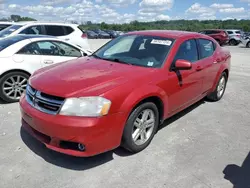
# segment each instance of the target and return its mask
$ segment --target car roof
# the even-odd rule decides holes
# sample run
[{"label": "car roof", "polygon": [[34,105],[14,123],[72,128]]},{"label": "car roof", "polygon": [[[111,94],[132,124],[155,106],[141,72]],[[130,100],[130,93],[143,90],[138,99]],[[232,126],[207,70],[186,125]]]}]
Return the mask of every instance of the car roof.
[{"label": "car roof", "polygon": [[240,29],[226,29],[226,31],[243,31]]},{"label": "car roof", "polygon": [[187,37],[200,36],[204,36],[196,32],[181,31],[175,30],[145,30],[143,31],[135,31],[126,33],[126,35],[132,35],[130,34],[141,35],[147,35],[163,37],[167,37],[176,39],[177,38]]},{"label": "car roof", "polygon": [[2,21],[0,21],[0,24],[15,24],[15,22]]},{"label": "car roof", "polygon": [[223,29],[203,29],[205,30],[201,30],[204,31],[226,31]]},{"label": "car roof", "polygon": [[18,38],[22,40],[28,39],[41,38],[47,38],[52,39],[50,38],[55,38],[57,37],[46,35],[34,35],[30,34],[32,35],[19,34],[17,35],[16,35],[8,37],[9,38]]},{"label": "car roof", "polygon": [[49,22],[33,21],[23,21],[19,22],[15,22],[12,24],[19,25],[23,25],[21,26],[28,25],[36,25],[34,24],[43,25],[43,24],[50,25],[55,25],[70,26],[78,26],[78,24],[65,23],[55,22]]}]

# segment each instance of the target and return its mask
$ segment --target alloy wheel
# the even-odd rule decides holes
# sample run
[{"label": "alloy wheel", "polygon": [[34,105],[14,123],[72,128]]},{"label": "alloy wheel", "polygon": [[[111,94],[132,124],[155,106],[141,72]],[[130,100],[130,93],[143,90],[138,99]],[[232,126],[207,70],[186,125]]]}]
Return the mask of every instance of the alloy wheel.
[{"label": "alloy wheel", "polygon": [[226,80],[225,76],[222,76],[219,82],[217,89],[217,97],[220,98],[221,98],[222,94],[223,95],[225,88],[226,84]]},{"label": "alloy wheel", "polygon": [[21,96],[25,90],[27,85],[28,79],[23,76],[19,75],[15,75],[8,78],[4,81],[2,86],[3,92],[7,97],[11,99],[16,100],[20,99]]},{"label": "alloy wheel", "polygon": [[138,145],[142,145],[147,142],[150,138],[153,132],[154,128],[156,124],[156,119],[153,110],[149,109],[145,109],[139,114],[135,120],[133,125],[132,138],[135,144]]}]

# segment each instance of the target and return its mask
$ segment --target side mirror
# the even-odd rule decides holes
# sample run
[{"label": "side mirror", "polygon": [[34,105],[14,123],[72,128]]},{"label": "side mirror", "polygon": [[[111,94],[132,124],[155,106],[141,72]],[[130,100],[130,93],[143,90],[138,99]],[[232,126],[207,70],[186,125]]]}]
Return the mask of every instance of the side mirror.
[{"label": "side mirror", "polygon": [[192,67],[192,63],[186,60],[185,60],[180,59],[176,61],[175,64],[174,69],[177,70],[190,70]]}]

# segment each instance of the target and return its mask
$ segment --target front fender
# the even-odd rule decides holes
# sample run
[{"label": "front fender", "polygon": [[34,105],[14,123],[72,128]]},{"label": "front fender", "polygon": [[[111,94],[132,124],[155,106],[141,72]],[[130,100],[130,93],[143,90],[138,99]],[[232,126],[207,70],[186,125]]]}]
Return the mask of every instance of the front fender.
[{"label": "front fender", "polygon": [[157,97],[162,101],[164,108],[164,117],[166,117],[168,110],[167,105],[168,97],[165,91],[162,89],[160,87],[148,84],[141,87],[139,87],[134,90],[127,96],[123,102],[120,107],[120,112],[124,112],[127,114],[127,118],[128,117],[134,107],[143,100],[150,97]]}]

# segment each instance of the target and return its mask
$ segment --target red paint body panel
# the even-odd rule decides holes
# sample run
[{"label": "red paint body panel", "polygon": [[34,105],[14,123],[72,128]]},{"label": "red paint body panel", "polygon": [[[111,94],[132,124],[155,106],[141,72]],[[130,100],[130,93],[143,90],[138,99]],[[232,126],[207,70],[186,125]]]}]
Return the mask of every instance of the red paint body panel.
[{"label": "red paint body panel", "polygon": [[[126,121],[133,108],[140,102],[149,97],[157,97],[162,102],[164,110],[161,119],[165,119],[173,115],[194,103],[213,91],[221,73],[226,70],[230,71],[230,65],[231,57],[229,52],[219,46],[211,37],[195,33],[175,31],[141,31],[129,33],[131,34],[160,36],[174,38],[176,39],[164,65],[160,68],[148,68],[117,63],[111,62],[90,57],[86,57],[63,63],[58,64],[38,70],[30,77],[30,84],[36,89],[48,94],[66,98],[68,97],[101,96],[111,100],[112,104],[108,115],[98,118],[74,117],[58,115],[50,115],[37,110],[27,103],[24,96],[20,99],[20,103],[24,128],[31,134],[51,149],[65,154],[77,156],[92,156],[115,148],[120,145],[123,131]],[[201,38],[213,40],[217,45],[216,50],[212,56],[193,63],[191,70],[182,70],[178,73],[169,70],[180,44],[186,40],[195,38]],[[60,141],[70,141],[84,144],[87,149],[83,152],[60,148]]]},{"label": "red paint body panel", "polygon": [[[71,155],[80,156],[90,156],[98,154],[115,148],[119,146],[122,132],[122,126],[117,125],[123,125],[126,117],[124,113],[118,113],[110,115],[100,118],[93,118],[71,117],[57,115],[57,116],[46,114],[39,111],[31,107],[26,101],[23,96],[20,100],[22,120],[23,120],[22,124],[25,129],[48,147],[59,152]],[[58,144],[52,144],[57,141],[68,141],[81,143],[86,146],[86,152],[77,152],[73,150],[65,150],[59,147]],[[52,138],[52,140],[48,141],[35,132],[34,130],[39,132]]]}]

